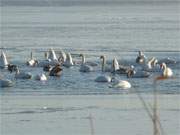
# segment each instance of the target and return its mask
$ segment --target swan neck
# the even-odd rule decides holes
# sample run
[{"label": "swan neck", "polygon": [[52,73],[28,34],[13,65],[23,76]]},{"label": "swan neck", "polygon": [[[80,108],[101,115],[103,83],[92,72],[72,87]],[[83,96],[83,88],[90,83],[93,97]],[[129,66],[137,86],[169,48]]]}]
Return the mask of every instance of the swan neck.
[{"label": "swan neck", "polygon": [[85,64],[85,57],[86,56],[82,55],[82,64]]},{"label": "swan neck", "polygon": [[105,71],[106,60],[104,56],[101,58],[103,59],[102,62],[102,72]]}]

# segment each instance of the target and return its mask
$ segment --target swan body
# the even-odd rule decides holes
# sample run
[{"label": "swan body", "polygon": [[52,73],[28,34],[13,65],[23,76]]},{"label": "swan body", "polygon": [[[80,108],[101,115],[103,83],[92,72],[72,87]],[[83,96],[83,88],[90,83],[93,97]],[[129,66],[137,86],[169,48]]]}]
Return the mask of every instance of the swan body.
[{"label": "swan body", "polygon": [[173,75],[173,74],[172,70],[168,67],[167,67],[165,63],[162,63],[161,66],[162,70],[162,74],[160,74],[164,77],[172,77]]},{"label": "swan body", "polygon": [[143,71],[138,71],[140,70],[136,71],[132,69],[128,71],[127,76],[129,78],[146,78],[150,76],[151,74],[149,72]]},{"label": "swan body", "polygon": [[32,78],[32,74],[28,72],[27,73],[25,72],[20,72],[18,68],[15,75],[16,80],[17,79],[31,79]]},{"label": "swan body", "polygon": [[36,75],[35,79],[41,81],[46,81],[47,79],[46,75],[42,73],[43,74],[40,74]]},{"label": "swan body", "polygon": [[95,80],[95,82],[111,82],[112,78],[110,76],[106,75],[100,75],[102,76],[98,76]]},{"label": "swan body", "polygon": [[68,68],[74,65],[71,54],[69,53],[67,53],[66,56],[66,60],[63,64],[63,66],[67,67]]},{"label": "swan body", "polygon": [[86,65],[85,60],[85,56],[82,54],[80,54],[80,57],[82,57],[82,62],[80,68],[80,70],[78,71],[83,72],[92,72],[93,71],[93,67],[92,67],[88,65]]},{"label": "swan body", "polygon": [[120,69],[119,64],[116,58],[114,58],[112,63],[111,68],[112,71],[110,72],[115,72]]},{"label": "swan body", "polygon": [[5,79],[0,78],[0,87],[9,87],[13,86],[13,82],[11,80]]},{"label": "swan body", "polygon": [[7,68],[9,63],[8,62],[6,55],[4,52],[4,51],[1,52],[0,61],[0,68]]},{"label": "swan body", "polygon": [[124,80],[117,80],[114,82],[113,83],[111,87],[116,88],[128,89],[131,88],[131,85],[128,81]]}]

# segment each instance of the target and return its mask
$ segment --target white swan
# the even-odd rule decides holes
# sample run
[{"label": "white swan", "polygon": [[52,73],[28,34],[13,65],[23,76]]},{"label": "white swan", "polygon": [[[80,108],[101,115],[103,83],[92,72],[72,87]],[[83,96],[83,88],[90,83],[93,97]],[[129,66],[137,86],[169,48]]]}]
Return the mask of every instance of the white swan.
[{"label": "white swan", "polygon": [[165,63],[162,63],[161,66],[162,70],[162,74],[160,74],[164,77],[172,77],[173,75],[173,74],[172,70],[168,67],[167,67]]},{"label": "white swan", "polygon": [[11,80],[5,79],[0,78],[0,87],[9,87],[13,86],[13,82]]},{"label": "white swan", "polygon": [[111,82],[112,78],[110,76],[106,75],[102,75],[98,76],[95,80],[95,82]]},{"label": "white swan", "polygon": [[46,81],[47,79],[46,75],[42,73],[37,75],[36,75],[35,79],[41,81]]},{"label": "white swan", "polygon": [[31,60],[27,61],[27,65],[30,66],[34,66],[38,64],[38,61],[37,60],[33,58],[33,54],[31,50],[30,59]]},{"label": "white swan", "polygon": [[0,68],[7,68],[9,63],[7,59],[6,55],[3,50],[2,52],[1,50],[0,63]]},{"label": "white swan", "polygon": [[71,54],[69,53],[67,53],[66,56],[66,60],[63,64],[63,66],[68,67],[68,68],[74,65]]},{"label": "white swan", "polygon": [[48,58],[48,55],[46,51],[44,54],[45,58],[45,60],[42,60],[38,62],[38,66],[40,67],[44,67],[49,65],[54,66],[58,64],[59,64],[58,60],[53,60]]},{"label": "white swan", "polygon": [[64,51],[60,50],[58,61],[60,62],[60,60],[63,64],[65,62],[67,57],[66,58],[66,53]]},{"label": "white swan", "polygon": [[119,64],[116,58],[114,58],[112,63],[111,68],[112,71],[110,72],[115,72],[120,69]]},{"label": "white swan", "polygon": [[144,71],[151,72],[161,72],[160,66],[157,64],[158,62],[157,58],[156,60],[155,57],[154,57],[152,58],[148,61],[148,62],[143,68]]},{"label": "white swan", "polygon": [[131,85],[128,81],[124,80],[118,80],[116,79],[111,81],[113,81],[113,83],[110,87],[114,88],[118,88],[127,89],[131,88]]},{"label": "white swan", "polygon": [[18,79],[31,79],[32,78],[32,74],[28,72],[27,73],[25,72],[20,72],[18,68],[16,71],[15,78]]},{"label": "white swan", "polygon": [[101,57],[100,55],[100,59],[102,59],[102,72],[111,72],[112,70],[112,68],[106,66],[106,58],[103,54]]},{"label": "white swan", "polygon": [[135,69],[133,65],[130,66],[132,67],[128,70],[127,75],[128,78],[146,78],[150,76],[151,74],[149,72],[140,70],[139,69]]},{"label": "white swan", "polygon": [[51,48],[49,51],[49,54],[48,59],[52,60],[53,61],[58,61],[55,51]]},{"label": "white swan", "polygon": [[137,52],[139,53],[136,59],[136,63],[140,64],[144,64],[146,60],[146,56],[144,55],[142,51]]},{"label": "white swan", "polygon": [[85,58],[84,54],[80,54],[80,57],[82,57],[82,61],[79,71],[82,72],[92,72],[93,71],[93,67],[90,66],[85,63]]}]

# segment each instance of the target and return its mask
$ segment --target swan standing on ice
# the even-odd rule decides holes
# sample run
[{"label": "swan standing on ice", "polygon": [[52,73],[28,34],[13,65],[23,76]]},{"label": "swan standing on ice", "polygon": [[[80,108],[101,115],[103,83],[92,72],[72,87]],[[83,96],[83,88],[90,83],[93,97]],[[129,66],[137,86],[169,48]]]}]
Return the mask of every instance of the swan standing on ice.
[{"label": "swan standing on ice", "polygon": [[7,68],[9,63],[7,59],[6,55],[2,49],[0,59],[0,68]]},{"label": "swan standing on ice", "polygon": [[16,71],[15,78],[18,79],[31,79],[32,78],[32,74],[28,72],[27,73],[25,72],[20,72],[18,68]]},{"label": "swan standing on ice", "polygon": [[172,77],[173,75],[173,74],[172,70],[168,67],[167,67],[165,63],[163,63],[160,65],[162,70],[162,75],[161,73],[162,77]]},{"label": "swan standing on ice", "polygon": [[9,87],[13,86],[13,82],[11,80],[5,79],[0,78],[0,87]]},{"label": "swan standing on ice", "polygon": [[33,58],[33,54],[31,50],[30,59],[31,60],[27,61],[27,65],[29,66],[33,66],[33,67],[37,65],[38,63],[38,61],[34,59]]},{"label": "swan standing on ice", "polygon": [[67,53],[66,56],[66,60],[63,64],[63,66],[67,67],[68,68],[74,65],[71,54],[69,53]]},{"label": "swan standing on ice", "polygon": [[94,69],[90,66],[86,64],[85,63],[85,56],[82,54],[80,54],[80,57],[82,57],[82,64],[81,62],[80,70],[78,71],[83,72],[92,72],[93,70]]}]

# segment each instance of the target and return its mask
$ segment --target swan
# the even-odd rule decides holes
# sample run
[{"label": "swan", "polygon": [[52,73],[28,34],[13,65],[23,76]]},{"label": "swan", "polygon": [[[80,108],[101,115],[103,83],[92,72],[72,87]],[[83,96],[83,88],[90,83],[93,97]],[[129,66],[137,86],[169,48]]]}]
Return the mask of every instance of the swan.
[{"label": "swan", "polygon": [[106,75],[102,75],[98,76],[95,80],[95,82],[111,82],[112,78],[110,76]]},{"label": "swan", "polygon": [[144,55],[142,51],[137,52],[139,53],[136,59],[136,63],[140,64],[144,64],[146,60],[146,56]]},{"label": "swan", "polygon": [[80,57],[82,57],[82,61],[79,71],[82,72],[92,72],[93,70],[93,68],[85,63],[85,58],[84,54],[80,54]]},{"label": "swan", "polygon": [[66,53],[64,51],[60,50],[58,61],[60,62],[60,60],[63,64],[65,62],[67,57],[66,58]]},{"label": "swan", "polygon": [[67,67],[68,68],[74,65],[71,54],[69,53],[67,53],[66,56],[66,60],[63,64],[63,66]]},{"label": "swan", "polygon": [[31,50],[30,57],[31,57],[29,61],[27,61],[27,65],[30,66],[34,66],[38,64],[38,61],[35,59],[33,59],[33,54]]},{"label": "swan", "polygon": [[151,72],[161,72],[160,66],[157,64],[158,62],[157,58],[156,60],[155,57],[152,57],[148,62],[143,68],[144,71]]},{"label": "swan", "polygon": [[46,81],[47,79],[46,75],[42,73],[37,75],[36,75],[35,79],[41,81]]},{"label": "swan", "polygon": [[28,72],[27,73],[25,72],[20,72],[18,68],[16,71],[15,78],[18,79],[31,79],[32,78],[32,74]]},{"label": "swan", "polygon": [[146,78],[150,76],[151,74],[149,72],[145,71],[137,70],[137,72],[134,68],[130,68],[132,69],[128,70],[127,75],[128,78]]},{"label": "swan", "polygon": [[13,82],[11,80],[5,79],[0,78],[0,87],[9,87],[13,86]]},{"label": "swan", "polygon": [[128,89],[131,88],[131,85],[128,81],[124,80],[118,80],[116,79],[111,81],[114,83],[109,87],[116,88]]},{"label": "swan", "polygon": [[114,58],[112,63],[111,68],[112,71],[110,72],[115,72],[120,69],[119,64],[116,58]]},{"label": "swan", "polygon": [[49,51],[49,54],[48,59],[52,60],[53,61],[58,61],[55,51],[51,48]]},{"label": "swan", "polygon": [[2,52],[1,50],[0,63],[0,68],[7,68],[9,63],[7,59],[6,55],[3,50]]},{"label": "swan", "polygon": [[173,75],[173,74],[172,70],[168,67],[167,67],[165,63],[162,63],[160,66],[162,70],[162,72],[161,76],[166,77],[172,77]]},{"label": "swan", "polygon": [[51,76],[60,76],[61,75],[63,70],[59,64],[54,67],[52,69],[49,74]]},{"label": "swan", "polygon": [[112,68],[106,66],[106,58],[103,54],[101,57],[100,55],[100,59],[102,59],[102,72],[111,72],[112,70]]},{"label": "swan", "polygon": [[58,64],[59,64],[58,60],[53,60],[48,58],[48,56],[47,52],[44,53],[45,59],[46,60],[39,61],[38,64],[39,67],[44,67],[49,65],[54,66]]}]

